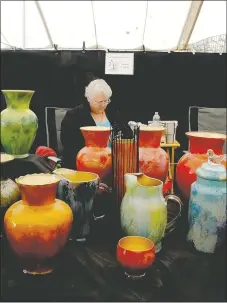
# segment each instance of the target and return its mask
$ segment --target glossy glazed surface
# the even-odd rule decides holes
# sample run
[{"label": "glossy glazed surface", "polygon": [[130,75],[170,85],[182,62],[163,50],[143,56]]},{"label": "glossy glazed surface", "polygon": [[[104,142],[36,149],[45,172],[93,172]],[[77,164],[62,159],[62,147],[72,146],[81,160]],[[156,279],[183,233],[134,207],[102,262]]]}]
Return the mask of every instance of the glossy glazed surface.
[{"label": "glossy glazed surface", "polygon": [[85,241],[90,232],[90,225],[92,216],[93,204],[96,193],[98,189],[99,183],[99,178],[97,174],[87,172],[77,171],[72,170],[63,168],[59,168],[53,172],[58,175],[63,177],[58,186],[57,193],[57,197],[65,202],[69,205],[72,210],[74,216],[74,220],[71,235],[72,238],[82,241]]},{"label": "glossy glazed surface", "polygon": [[38,127],[38,119],[34,112],[29,109],[29,107],[34,91],[2,90],[8,107],[1,112],[1,141],[4,149],[6,153],[10,154],[18,158],[22,158],[28,156],[28,153],[34,141]]},{"label": "glossy glazed surface", "polygon": [[56,255],[64,246],[67,242],[73,219],[72,211],[67,204],[55,198],[57,186],[60,179],[56,176],[49,174],[34,174],[16,179],[17,184],[20,188],[22,199],[11,206],[6,212],[4,220],[6,235],[13,250],[20,258],[23,262],[24,270],[29,273],[36,274],[44,274],[49,272],[53,269],[47,265],[47,261]]},{"label": "glossy glazed surface", "polygon": [[148,239],[141,237],[135,236],[129,237],[131,236],[120,239],[117,246],[117,259],[123,267],[130,269],[145,269],[152,265],[155,259],[155,248],[153,242]]},{"label": "glossy glazed surface", "polygon": [[157,128],[157,127],[153,128],[148,126],[149,127],[141,127],[140,131],[139,140],[139,165],[140,171],[147,175],[147,176],[161,180],[163,182],[165,182],[167,176],[169,164],[169,158],[166,152],[160,147],[161,139],[165,132],[165,129],[162,127]]},{"label": "glossy glazed surface", "polygon": [[166,203],[162,193],[163,185],[162,181],[143,175],[145,174],[125,174],[126,184],[126,192],[122,201],[120,210],[121,220],[121,226],[124,232],[128,236],[139,236],[148,238],[155,244],[156,252],[158,252],[161,248],[161,240],[164,235],[167,222],[167,212]]},{"label": "glossy glazed surface", "polygon": [[[185,204],[189,201],[191,184],[196,181],[196,170],[204,163],[208,161],[207,150],[212,149],[216,155],[221,155],[226,138],[227,137],[221,134],[202,132],[190,132],[185,134],[189,137],[189,152],[182,156],[177,165],[176,170],[176,181],[179,189],[184,199]],[[226,161],[221,162],[226,166]]]},{"label": "glossy glazed surface", "polygon": [[226,170],[224,166],[216,164],[205,163],[196,171],[197,179],[191,186],[191,191],[189,203],[189,225],[188,240],[193,243],[194,247],[199,251],[206,253],[214,253],[216,249],[222,245],[225,241],[226,219],[226,198],[227,194],[226,181]]},{"label": "glossy glazed surface", "polygon": [[76,160],[76,165],[78,170],[81,171],[92,172],[98,174],[103,183],[110,183],[111,179],[112,165],[111,148],[107,147],[108,141],[110,134],[110,129],[106,127],[97,127],[80,127],[85,140],[85,147],[81,149],[77,155]]}]

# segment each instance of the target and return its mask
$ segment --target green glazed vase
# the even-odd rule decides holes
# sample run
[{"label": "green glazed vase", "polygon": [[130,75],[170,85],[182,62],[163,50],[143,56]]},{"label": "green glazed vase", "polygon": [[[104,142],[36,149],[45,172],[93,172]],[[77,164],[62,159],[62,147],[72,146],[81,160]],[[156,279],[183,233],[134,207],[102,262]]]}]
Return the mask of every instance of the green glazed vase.
[{"label": "green glazed vase", "polygon": [[38,127],[38,119],[34,112],[29,109],[30,102],[33,95],[35,91],[23,90],[2,90],[8,107],[1,112],[1,142],[5,152],[8,154],[12,155],[16,158],[23,158],[27,157],[30,149],[34,141]]}]

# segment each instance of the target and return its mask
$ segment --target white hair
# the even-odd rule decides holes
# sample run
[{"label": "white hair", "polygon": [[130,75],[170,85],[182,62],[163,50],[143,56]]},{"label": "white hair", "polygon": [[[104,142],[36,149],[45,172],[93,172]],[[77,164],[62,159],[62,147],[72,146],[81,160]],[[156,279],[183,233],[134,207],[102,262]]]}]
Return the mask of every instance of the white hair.
[{"label": "white hair", "polygon": [[87,87],[85,89],[85,96],[88,100],[89,101],[98,94],[102,92],[108,100],[112,95],[112,91],[110,87],[106,82],[105,80],[101,79],[98,79],[91,81]]}]

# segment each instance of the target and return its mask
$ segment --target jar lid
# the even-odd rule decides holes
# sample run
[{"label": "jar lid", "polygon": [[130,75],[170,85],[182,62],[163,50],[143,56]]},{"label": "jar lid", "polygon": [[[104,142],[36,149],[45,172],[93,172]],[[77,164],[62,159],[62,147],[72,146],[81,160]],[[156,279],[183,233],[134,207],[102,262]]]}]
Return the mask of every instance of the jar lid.
[{"label": "jar lid", "polygon": [[[220,158],[220,156],[216,156],[212,150],[208,150],[207,155],[208,153],[208,162],[202,164],[196,171],[197,176],[204,179],[218,181],[226,181],[227,179],[227,174],[226,167],[223,165],[219,163],[215,163],[214,160],[218,158]],[[220,163],[221,162],[225,156],[222,155]]]}]

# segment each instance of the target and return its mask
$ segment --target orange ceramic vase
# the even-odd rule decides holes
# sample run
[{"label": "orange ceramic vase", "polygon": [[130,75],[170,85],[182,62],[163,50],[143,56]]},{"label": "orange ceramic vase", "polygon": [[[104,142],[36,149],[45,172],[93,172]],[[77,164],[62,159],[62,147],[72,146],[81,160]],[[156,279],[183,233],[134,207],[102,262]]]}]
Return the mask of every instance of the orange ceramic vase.
[{"label": "orange ceramic vase", "polygon": [[[182,197],[185,203],[189,203],[191,184],[196,181],[197,176],[195,172],[202,164],[208,161],[207,153],[208,149],[212,149],[216,155],[222,155],[223,151],[223,147],[226,139],[226,135],[221,134],[217,133],[205,132],[187,132],[186,135],[189,139],[189,152],[182,156],[177,165],[176,170],[176,181],[179,189],[182,195]],[[222,162],[222,164],[226,165],[226,163]]]},{"label": "orange ceramic vase", "polygon": [[82,148],[77,155],[76,162],[77,170],[95,173],[99,176],[101,182],[111,185],[112,160],[111,153],[111,149],[107,146],[110,135],[110,128],[104,127],[91,126],[89,127],[82,127],[80,128],[84,137],[85,141],[85,147]]},{"label": "orange ceramic vase", "polygon": [[19,177],[16,181],[21,193],[22,200],[17,202],[10,207],[5,214],[4,221],[6,235],[13,250],[20,259],[23,268],[23,272],[29,274],[46,274],[52,272],[53,268],[53,258],[66,244],[73,220],[73,215],[69,206],[65,203],[55,198],[57,187],[60,181],[60,177],[50,174],[33,174]]},{"label": "orange ceramic vase", "polygon": [[160,146],[161,142],[161,138],[165,132],[165,128],[161,127],[142,126],[140,129],[139,138],[139,167],[141,172],[150,177],[161,180],[163,183],[166,180],[168,172],[169,163],[169,159],[168,155]]}]

